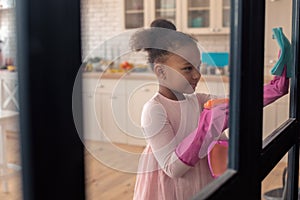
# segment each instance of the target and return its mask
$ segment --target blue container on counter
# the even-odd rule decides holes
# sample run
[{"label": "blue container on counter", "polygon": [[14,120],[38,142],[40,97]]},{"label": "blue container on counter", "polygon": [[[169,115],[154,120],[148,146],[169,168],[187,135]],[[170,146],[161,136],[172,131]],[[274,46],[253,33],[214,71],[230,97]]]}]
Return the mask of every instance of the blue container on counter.
[{"label": "blue container on counter", "polygon": [[202,27],[203,25],[203,18],[201,17],[197,17],[193,19],[192,22],[192,27]]},{"label": "blue container on counter", "polygon": [[229,54],[228,52],[203,52],[201,56],[202,63],[208,65],[206,66],[210,66],[221,67],[228,66]]}]

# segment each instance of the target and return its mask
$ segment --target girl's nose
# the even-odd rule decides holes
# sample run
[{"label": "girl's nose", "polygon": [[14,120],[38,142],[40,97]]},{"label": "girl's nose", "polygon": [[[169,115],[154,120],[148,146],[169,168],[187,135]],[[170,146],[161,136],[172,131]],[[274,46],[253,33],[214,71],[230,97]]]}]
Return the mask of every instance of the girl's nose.
[{"label": "girl's nose", "polygon": [[193,71],[192,78],[196,80],[196,79],[200,79],[201,75],[199,71],[195,68]]}]

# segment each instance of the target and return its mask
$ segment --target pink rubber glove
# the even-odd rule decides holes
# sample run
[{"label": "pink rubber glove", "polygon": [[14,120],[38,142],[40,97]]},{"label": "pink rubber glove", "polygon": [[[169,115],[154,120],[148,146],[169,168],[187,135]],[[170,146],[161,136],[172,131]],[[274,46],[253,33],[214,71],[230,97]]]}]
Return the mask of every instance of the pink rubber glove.
[{"label": "pink rubber glove", "polygon": [[288,93],[289,87],[289,78],[286,77],[286,65],[284,68],[281,76],[275,76],[269,83],[264,86],[264,95],[263,102],[264,106],[265,106],[273,102],[279,98],[283,96]]},{"label": "pink rubber glove", "polygon": [[[222,104],[211,109],[204,109],[200,117],[197,129],[194,131],[180,143],[176,149],[176,154],[181,161],[190,166],[194,166],[198,161],[201,157],[202,158],[207,155],[209,147],[213,141],[217,141],[222,132],[228,127],[228,115],[229,111],[228,104]],[[273,102],[288,93],[289,85],[289,80],[286,76],[286,66],[283,71],[282,76],[275,76],[273,80],[268,84],[264,85],[264,97],[263,102],[265,106]]]},{"label": "pink rubber glove", "polygon": [[201,158],[207,155],[207,150],[212,142],[218,140],[222,132],[228,127],[228,123],[229,105],[227,104],[222,104],[210,109],[204,109],[200,116],[197,129],[194,131],[179,144],[176,149],[176,154],[179,159],[186,164],[190,166],[194,166],[199,160]]}]

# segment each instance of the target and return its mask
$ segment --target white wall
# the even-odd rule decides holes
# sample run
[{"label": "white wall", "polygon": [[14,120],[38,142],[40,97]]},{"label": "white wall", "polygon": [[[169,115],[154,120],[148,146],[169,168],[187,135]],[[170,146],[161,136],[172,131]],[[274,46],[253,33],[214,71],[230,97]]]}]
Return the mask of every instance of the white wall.
[{"label": "white wall", "polygon": [[[123,21],[122,13],[121,0],[81,0],[82,26],[82,56],[84,58],[95,48],[104,41],[123,32],[122,25]],[[278,0],[276,1],[266,0],[266,24],[265,33],[266,37],[265,44],[265,62],[267,66],[270,60],[276,60],[277,54],[279,49],[276,41],[272,40],[272,28],[275,27],[282,26],[289,39],[291,38],[291,8],[292,0]],[[16,51],[15,28],[15,18],[14,9],[7,9],[3,10],[0,10],[0,38],[4,38],[6,42],[3,50],[5,55],[15,58]],[[207,51],[229,51],[229,35],[210,36],[194,35],[201,43]]]},{"label": "white wall", "polygon": [[82,53],[83,59],[95,48],[104,41],[122,32],[122,20],[121,16],[122,10],[120,0],[81,0],[81,19],[82,27],[81,25],[82,33],[81,31],[82,37]]},{"label": "white wall", "polygon": [[2,44],[2,48],[3,56],[6,57],[11,57],[15,62],[16,54],[16,43],[15,18],[15,10],[13,9],[2,9],[4,10],[0,10],[0,40],[3,40],[4,42],[3,46]]},{"label": "white wall", "polygon": [[[121,0],[82,0],[82,6],[81,10],[82,14],[82,39],[83,59],[98,45],[105,40],[110,38],[113,36],[123,32],[122,25],[123,21],[122,12],[123,14]],[[207,51],[229,51],[229,35],[211,36],[206,36],[194,35],[201,43]]]}]

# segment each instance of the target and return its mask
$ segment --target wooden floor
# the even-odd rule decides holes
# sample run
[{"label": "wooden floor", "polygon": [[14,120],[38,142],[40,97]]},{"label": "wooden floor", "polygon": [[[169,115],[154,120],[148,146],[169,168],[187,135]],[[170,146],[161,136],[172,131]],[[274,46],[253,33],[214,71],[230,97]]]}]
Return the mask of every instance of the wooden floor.
[{"label": "wooden floor", "polygon": [[[107,165],[102,164],[94,153],[91,154],[92,151],[86,151],[85,155],[86,177],[86,194],[87,200],[97,200],[101,199],[106,200],[115,200],[119,199],[126,200],[132,199],[135,181],[135,174],[123,172],[118,171],[106,166]],[[266,178],[262,184],[262,193],[278,187],[282,187],[282,175],[283,169],[287,164],[284,162],[280,162]],[[20,174],[17,174],[9,180],[9,193],[4,193],[1,186],[0,189],[0,199],[7,200],[22,200]],[[9,133],[8,137],[8,141],[9,161],[15,163],[20,163],[19,154],[19,147],[18,138],[15,133]],[[137,153],[142,151],[143,147],[138,147],[123,145],[118,146],[124,150]],[[99,147],[105,145],[93,142],[89,144],[90,149],[95,149]],[[106,148],[100,148],[99,151],[105,151]],[[109,155],[114,159],[112,154]],[[1,185],[1,178],[0,183]]]},{"label": "wooden floor", "polygon": [[[135,173],[122,172],[119,170],[112,169],[112,168],[105,165],[115,164],[115,166],[128,165],[132,164],[137,166],[137,160],[134,164],[118,155],[114,155],[113,151],[110,150],[111,147],[103,143],[100,144],[96,142],[92,143],[88,143],[88,147],[90,151],[86,153],[86,160],[85,164],[86,170],[86,188],[87,200],[96,200],[100,199],[107,200],[118,200],[122,199],[127,200],[132,199],[135,181]],[[139,147],[123,145],[118,145],[118,149],[119,148],[127,152],[132,152],[139,153],[143,151],[143,147]],[[99,150],[105,155],[109,155],[111,162],[103,164],[103,161],[100,161],[99,157],[96,152],[97,148]],[[122,169],[122,167],[119,168]]]},{"label": "wooden floor", "polygon": [[[16,172],[13,177],[12,175],[8,181],[8,185],[9,191],[8,193],[4,193],[3,190],[2,178],[0,176],[0,199],[3,200],[21,200],[22,198],[21,187],[21,183],[20,172]],[[19,141],[16,133],[12,132],[10,132],[9,134],[8,132],[7,145],[8,161],[9,163],[13,163],[20,164],[19,149]]]}]

